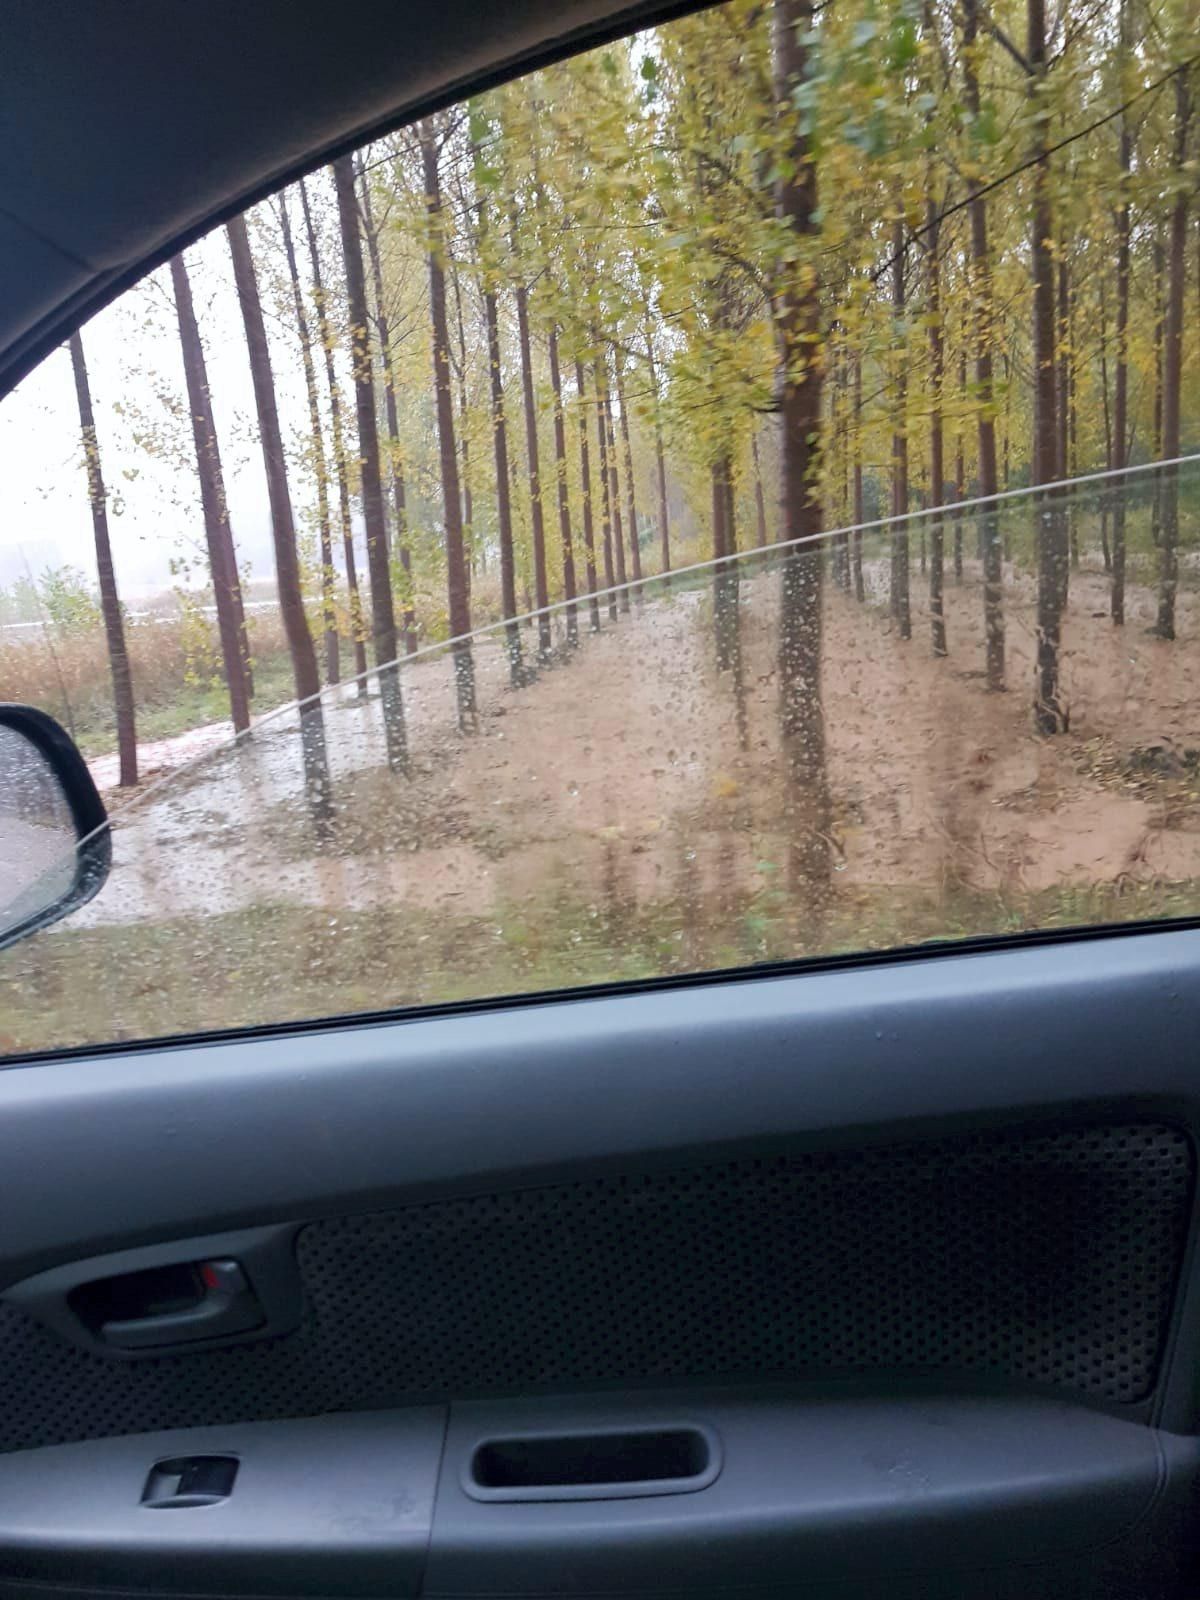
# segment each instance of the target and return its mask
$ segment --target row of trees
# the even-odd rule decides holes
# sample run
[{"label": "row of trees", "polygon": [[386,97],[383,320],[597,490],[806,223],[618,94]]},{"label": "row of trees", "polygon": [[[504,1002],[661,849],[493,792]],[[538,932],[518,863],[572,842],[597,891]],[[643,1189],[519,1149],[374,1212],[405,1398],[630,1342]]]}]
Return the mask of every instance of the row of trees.
[{"label": "row of trees", "polygon": [[[798,779],[824,764],[820,700],[822,589],[826,579],[864,600],[861,539],[852,534],[881,490],[892,516],[931,508],[920,537],[932,652],[947,654],[946,579],[979,575],[989,689],[1006,687],[1004,556],[999,515],[985,515],[969,550],[952,501],[1182,454],[1197,381],[1186,311],[1200,240],[1192,231],[1197,155],[1194,13],[1186,0],[979,0],[729,0],[723,5],[541,71],[348,155],[226,229],[269,498],[278,597],[291,651],[310,785],[323,785],[322,684],[377,674],[390,765],[408,763],[400,657],[437,634],[451,638],[460,728],[476,726],[473,584],[495,566],[512,683],[523,684],[554,651],[549,605],[565,601],[565,646],[617,619],[648,576],[669,576],[681,553],[723,561],[750,543],[802,541],[784,569],[778,658],[784,750]],[[183,255],[168,268],[183,362],[196,482],[234,728],[248,727],[254,674],[201,328]],[[1059,666],[1071,571],[1087,542],[1067,499],[1049,487],[1036,500],[1036,728],[1050,735],[1066,726]],[[71,340],[125,783],[137,782],[133,707],[83,345]],[[1155,504],[1156,632],[1174,638],[1181,535],[1177,476],[1165,470]],[[1129,540],[1120,480],[1098,530],[1115,626],[1125,623]],[[913,636],[914,551],[903,520],[891,531],[886,598],[900,638]],[[296,428],[282,420],[275,381],[280,360],[302,366],[306,412]],[[515,619],[527,608],[541,613],[528,645]]]}]

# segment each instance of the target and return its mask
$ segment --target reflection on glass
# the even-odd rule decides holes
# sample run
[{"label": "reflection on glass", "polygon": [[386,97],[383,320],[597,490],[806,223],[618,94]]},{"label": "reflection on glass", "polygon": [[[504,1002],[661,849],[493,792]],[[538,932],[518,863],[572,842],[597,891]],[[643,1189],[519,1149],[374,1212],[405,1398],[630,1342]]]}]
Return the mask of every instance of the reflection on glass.
[{"label": "reflection on glass", "polygon": [[[915,580],[928,518],[910,518],[912,639],[903,639],[887,604],[894,525],[865,526],[849,545],[836,534],[804,550],[757,550],[641,582],[640,601],[569,643],[565,606],[548,613],[549,654],[540,664],[537,633],[521,624],[524,668],[515,687],[503,625],[474,638],[478,732],[461,731],[453,652],[442,646],[405,659],[399,668],[408,720],[408,770],[392,768],[378,691],[331,690],[324,699],[330,806],[318,816],[309,804],[300,718],[287,711],[117,813],[110,883],[75,919],[0,956],[0,1025],[19,1045],[149,1036],[674,974],[997,933],[1200,913],[1200,744],[1194,731],[1195,648],[1154,635],[1158,595],[1148,547],[1158,473],[1132,474],[1121,496],[1130,551],[1124,633],[1111,627],[1104,551],[1117,491],[1110,480],[1077,486],[1064,505],[1079,545],[1064,615],[1059,682],[1070,730],[1052,739],[1039,734],[1031,705],[1037,649],[1037,498],[1029,493],[951,515],[942,608],[946,656],[933,654],[928,590]],[[988,688],[989,599],[980,542],[993,524],[1004,547],[1005,690]],[[1198,470],[1180,469],[1182,571],[1195,569]],[[1176,620],[1196,639],[1197,591],[1180,581]],[[58,825],[62,813],[24,814],[12,803],[7,826]]]},{"label": "reflection on glass", "polygon": [[0,565],[0,673],[8,694],[56,713],[78,737],[116,816],[113,875],[94,904],[0,960],[0,1036],[15,1048],[243,1026],[1039,929],[1191,914],[1200,881],[1198,458],[1188,155],[1197,63],[1189,7],[1132,36],[1124,0],[1067,0],[1051,42],[1053,95],[971,6],[730,0],[545,66],[390,132],[215,229],[95,317],[57,354],[0,405],[0,525],[58,552],[47,571]]},{"label": "reflection on glass", "polygon": [[0,935],[60,900],[72,887],[76,870],[74,821],[57,776],[42,752],[13,728],[0,726]]}]

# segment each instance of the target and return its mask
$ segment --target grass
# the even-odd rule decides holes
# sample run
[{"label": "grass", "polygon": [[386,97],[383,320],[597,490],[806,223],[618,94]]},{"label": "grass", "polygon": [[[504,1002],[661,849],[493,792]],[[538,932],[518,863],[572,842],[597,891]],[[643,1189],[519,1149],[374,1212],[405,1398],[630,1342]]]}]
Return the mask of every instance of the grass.
[{"label": "grass", "polygon": [[[50,628],[0,640],[0,674],[7,698],[44,709],[64,723],[88,758],[116,749],[116,730],[108,656],[102,629],[62,632]],[[126,635],[134,688],[137,735],[140,745],[230,717],[225,683],[214,660],[212,637],[196,640],[181,617],[159,620],[146,619],[127,624]],[[251,633],[255,677],[254,714],[259,716],[295,697],[291,666],[281,624],[275,615],[259,613],[252,618]]]},{"label": "grass", "polygon": [[880,888],[848,891],[835,882],[789,896],[768,872],[759,888],[717,905],[684,906],[677,896],[635,904],[584,898],[569,889],[498,907],[492,916],[469,916],[400,905],[369,911],[337,911],[265,904],[229,915],[57,930],[11,948],[0,957],[0,1050],[17,1052],[121,1041],[663,977],[792,959],[910,947],[925,942],[1200,915],[1200,883],[1106,884],[1008,896],[951,886],[943,893]]},{"label": "grass", "polygon": [[[228,695],[223,682],[184,684],[172,699],[162,704],[146,704],[137,710],[137,732],[140,745],[176,736],[197,727],[228,719],[230,714]],[[286,649],[255,657],[255,690],[252,709],[255,718],[295,699],[295,690],[290,659]],[[89,730],[81,741],[81,746],[88,757],[116,750],[116,724],[110,715],[105,725]]]}]

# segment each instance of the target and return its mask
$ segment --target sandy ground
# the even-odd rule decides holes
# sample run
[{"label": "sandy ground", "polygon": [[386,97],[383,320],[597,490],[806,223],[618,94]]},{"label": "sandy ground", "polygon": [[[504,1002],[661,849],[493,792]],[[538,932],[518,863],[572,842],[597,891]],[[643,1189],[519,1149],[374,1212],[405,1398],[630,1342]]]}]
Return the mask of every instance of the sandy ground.
[{"label": "sandy ground", "polygon": [[[503,654],[493,640],[476,648],[481,732],[465,739],[456,732],[450,665],[443,657],[405,665],[407,727],[417,772],[407,781],[385,771],[379,704],[334,703],[325,717],[337,810],[331,833],[318,841],[303,803],[294,717],[273,721],[233,753],[227,748],[118,814],[114,879],[83,917],[94,923],[234,910],[279,901],[338,910],[408,902],[423,909],[482,913],[562,887],[640,902],[670,894],[684,877],[692,896],[750,886],[763,860],[778,859],[789,827],[780,803],[776,629],[779,580],[769,573],[741,585],[741,718],[732,674],[715,669],[710,593],[696,589],[639,606],[525,689],[510,690]],[[1133,590],[1127,627],[1110,626],[1104,575],[1075,572],[1062,666],[1071,729],[1053,740],[1035,737],[1032,723],[1033,589],[1011,578],[1006,587],[1008,692],[988,693],[982,675],[982,600],[976,573],[947,589],[948,658],[932,657],[919,573],[914,562],[914,638],[902,642],[885,610],[827,591],[823,691],[834,864],[845,885],[1019,891],[1138,878],[1200,877],[1200,814],[1188,801],[1188,752],[1200,744],[1200,708],[1193,692],[1200,666],[1194,598],[1181,595],[1179,640],[1171,645],[1147,636],[1153,596]],[[192,755],[221,732],[204,729],[158,756]],[[1132,752],[1162,751],[1148,775],[1125,772]],[[882,563],[867,570],[871,589],[882,587]]]},{"label": "sandy ground", "polygon": [[982,595],[976,570],[946,588],[948,657],[933,658],[919,565],[913,562],[914,637],[902,641],[884,606],[885,561],[868,563],[868,605],[827,587],[822,651],[825,760],[789,765],[780,729],[778,572],[763,572],[739,585],[740,664],[718,668],[712,580],[639,604],[514,690],[499,641],[477,642],[478,730],[459,732],[450,662],[438,655],[406,663],[402,674],[411,769],[388,769],[379,700],[334,695],[324,714],[331,806],[314,811],[305,790],[296,715],[272,718],[235,746],[205,728],[158,748],[149,765],[174,771],[115,810],[112,875],[100,895],[66,923],[0,956],[0,1049],[133,1037],[593,982],[1053,923],[1200,911],[1200,610],[1195,592],[1180,593],[1177,642],[1149,637],[1154,595],[1131,585],[1127,627],[1112,628],[1103,573],[1074,572],[1062,662],[1070,730],[1048,739],[1033,732],[1034,591],[1027,579],[1006,575],[1007,691],[989,693],[983,675]]}]

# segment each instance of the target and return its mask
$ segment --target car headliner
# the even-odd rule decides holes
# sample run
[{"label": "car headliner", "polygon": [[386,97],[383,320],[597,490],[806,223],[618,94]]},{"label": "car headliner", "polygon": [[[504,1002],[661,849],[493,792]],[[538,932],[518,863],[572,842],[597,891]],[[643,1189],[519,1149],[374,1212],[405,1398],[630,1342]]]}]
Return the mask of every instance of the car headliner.
[{"label": "car headliner", "polygon": [[690,6],[649,0],[341,0],[334,6],[299,0],[5,0],[0,19],[0,396],[81,323],[147,270],[224,218],[347,148],[471,89]]}]

